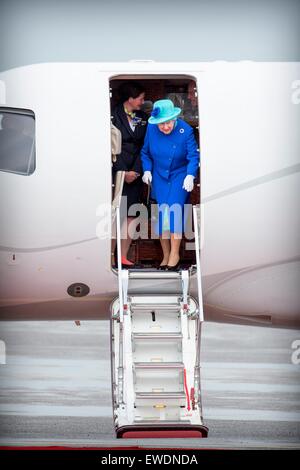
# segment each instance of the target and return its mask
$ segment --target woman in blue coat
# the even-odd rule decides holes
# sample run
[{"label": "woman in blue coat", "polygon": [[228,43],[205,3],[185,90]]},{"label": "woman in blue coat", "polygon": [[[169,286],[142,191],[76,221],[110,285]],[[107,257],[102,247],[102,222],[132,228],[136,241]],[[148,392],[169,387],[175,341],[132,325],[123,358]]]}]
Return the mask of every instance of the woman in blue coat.
[{"label": "woman in blue coat", "polygon": [[189,195],[193,188],[194,179],[198,172],[200,157],[192,127],[182,120],[177,118],[182,110],[174,106],[171,100],[160,100],[154,103],[145,139],[141,154],[141,158],[144,172],[143,177],[144,182],[151,185],[151,196],[156,200],[159,207],[159,218],[157,228],[163,252],[163,259],[160,265],[159,269],[177,270],[180,262],[179,251],[186,214],[184,214],[184,204],[189,203]]}]

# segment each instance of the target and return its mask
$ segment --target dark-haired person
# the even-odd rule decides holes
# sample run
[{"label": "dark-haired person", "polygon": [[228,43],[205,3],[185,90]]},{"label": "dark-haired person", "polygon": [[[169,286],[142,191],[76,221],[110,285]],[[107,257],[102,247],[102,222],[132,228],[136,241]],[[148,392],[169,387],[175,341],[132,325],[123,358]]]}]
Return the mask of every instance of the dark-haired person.
[{"label": "dark-haired person", "polygon": [[[130,207],[130,206],[141,202],[143,184],[141,176],[142,172],[140,153],[143,144],[147,126],[147,121],[148,117],[141,109],[144,102],[145,93],[142,85],[134,81],[128,81],[121,84],[118,90],[119,98],[119,102],[113,111],[113,116],[112,123],[121,131],[122,137],[122,150],[113,164],[113,171],[114,175],[118,171],[125,171],[124,185],[122,195],[127,197],[127,206],[126,215]],[[127,255],[132,241],[129,232],[130,223],[134,220],[133,216],[127,216],[127,220],[122,220],[122,226],[127,222],[127,236],[121,240],[122,267],[132,267],[134,263],[127,259]],[[121,229],[122,233],[124,233],[124,228]]]}]

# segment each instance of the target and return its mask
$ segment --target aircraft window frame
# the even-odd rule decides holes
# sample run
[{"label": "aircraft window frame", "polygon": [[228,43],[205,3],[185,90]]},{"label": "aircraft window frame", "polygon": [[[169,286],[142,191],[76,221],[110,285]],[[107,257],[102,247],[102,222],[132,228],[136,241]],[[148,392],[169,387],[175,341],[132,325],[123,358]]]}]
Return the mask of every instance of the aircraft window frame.
[{"label": "aircraft window frame", "polygon": [[[2,123],[4,117],[9,116],[13,117],[18,116],[24,119],[16,119],[11,122],[17,126],[15,126],[8,122],[7,130],[8,136],[8,147],[11,143],[12,160],[13,164],[9,168],[9,162],[2,161],[1,154],[1,139],[0,142],[0,172],[17,174],[23,176],[30,176],[35,172],[36,166],[36,136],[35,125],[36,123],[35,114],[32,110],[20,108],[15,108],[3,106],[0,106],[0,140],[1,138],[1,131],[3,131]],[[27,154],[23,154],[19,151],[22,146],[25,153],[27,148]],[[19,127],[20,123],[23,127],[22,131]],[[28,120],[33,118],[33,123]],[[13,149],[13,144],[15,144],[16,149]],[[20,168],[15,168],[19,164]],[[20,159],[21,165],[19,162]]]}]

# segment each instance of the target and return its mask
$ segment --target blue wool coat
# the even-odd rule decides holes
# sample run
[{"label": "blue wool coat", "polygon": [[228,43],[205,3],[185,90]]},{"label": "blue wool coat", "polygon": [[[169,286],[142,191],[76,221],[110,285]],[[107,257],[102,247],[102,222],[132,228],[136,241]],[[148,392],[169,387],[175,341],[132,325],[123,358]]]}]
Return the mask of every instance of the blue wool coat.
[{"label": "blue wool coat", "polygon": [[[188,203],[190,193],[182,188],[184,179],[188,175],[196,176],[198,171],[200,160],[200,156],[192,127],[181,119],[177,119],[177,123],[171,134],[166,135],[160,131],[157,125],[149,124],[147,130],[143,147],[141,152],[141,156],[143,171],[151,171],[152,175],[152,179],[151,196],[156,200],[159,205],[166,204],[170,207],[174,204],[178,204],[181,209],[181,219],[175,216],[170,218],[170,232],[181,232],[183,227],[183,212],[184,204]],[[160,235],[162,232],[161,223],[158,229]]]}]

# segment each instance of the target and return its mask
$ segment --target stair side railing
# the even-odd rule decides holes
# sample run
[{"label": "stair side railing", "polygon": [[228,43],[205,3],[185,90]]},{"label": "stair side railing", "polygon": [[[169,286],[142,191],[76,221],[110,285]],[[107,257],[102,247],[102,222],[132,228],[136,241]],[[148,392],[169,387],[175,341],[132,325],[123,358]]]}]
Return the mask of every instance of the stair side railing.
[{"label": "stair side railing", "polygon": [[196,349],[196,357],[194,371],[194,379],[195,401],[197,404],[200,411],[201,418],[202,420],[202,406],[200,392],[201,388],[200,379],[200,362],[201,340],[201,336],[202,324],[204,321],[203,303],[202,282],[201,275],[200,252],[199,220],[197,206],[193,206],[193,221],[194,225],[195,247],[196,261],[197,275],[197,279],[198,301],[199,315],[197,319],[197,326]]},{"label": "stair side railing", "polygon": [[199,223],[197,211],[197,206],[193,206],[193,219],[194,225],[195,247],[196,260],[197,276],[197,286],[198,294],[199,316],[199,321],[202,322],[204,321],[203,305],[202,286],[201,274],[200,253],[200,244],[199,227]]},{"label": "stair side railing", "polygon": [[124,321],[123,298],[122,275],[121,252],[121,234],[120,211],[120,207],[116,205],[115,209],[116,213],[116,221],[117,243],[117,255],[118,277],[119,305],[119,354],[118,377],[118,403],[120,406],[123,402],[124,396],[124,371],[123,358],[124,338],[123,321]]},{"label": "stair side railing", "polygon": [[120,323],[123,323],[124,317],[124,310],[123,295],[122,274],[121,250],[121,233],[120,212],[120,208],[118,205],[116,208],[116,216],[117,248],[117,256],[118,276],[118,280],[119,302],[119,309]]},{"label": "stair side railing", "polygon": [[117,257],[118,277],[119,308],[119,345],[118,384],[118,404],[120,405],[124,403],[124,354],[124,304],[123,293],[122,274],[121,251],[121,230],[120,209],[121,199],[123,188],[125,171],[117,172],[116,178],[114,199],[112,205],[112,225],[116,224]]}]

